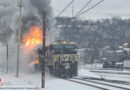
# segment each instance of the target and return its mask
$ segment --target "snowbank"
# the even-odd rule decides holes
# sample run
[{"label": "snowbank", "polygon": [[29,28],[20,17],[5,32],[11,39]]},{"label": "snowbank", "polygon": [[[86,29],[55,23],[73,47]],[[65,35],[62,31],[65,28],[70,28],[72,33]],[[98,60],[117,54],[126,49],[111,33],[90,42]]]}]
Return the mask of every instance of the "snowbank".
[{"label": "snowbank", "polygon": [[78,74],[79,76],[84,77],[92,77],[99,78],[101,77],[91,72],[87,69],[79,69]]}]

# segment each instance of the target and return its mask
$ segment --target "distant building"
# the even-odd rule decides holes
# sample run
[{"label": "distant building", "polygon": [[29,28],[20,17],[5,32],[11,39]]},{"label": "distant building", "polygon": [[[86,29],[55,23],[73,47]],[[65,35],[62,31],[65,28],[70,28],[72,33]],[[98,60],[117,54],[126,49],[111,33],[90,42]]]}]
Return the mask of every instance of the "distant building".
[{"label": "distant building", "polygon": [[127,48],[128,47],[128,43],[124,43],[122,46],[122,48]]},{"label": "distant building", "polygon": [[[94,63],[96,61],[96,59],[98,59],[98,57],[99,55],[97,54],[98,52],[97,53],[95,49],[91,49],[91,48],[83,48],[83,49],[80,49],[78,51],[79,58],[81,62],[83,62],[83,63]],[[98,61],[98,60],[97,60]]]},{"label": "distant building", "polygon": [[130,48],[128,43],[126,43],[122,45],[123,58],[123,67],[127,69],[130,69]]}]

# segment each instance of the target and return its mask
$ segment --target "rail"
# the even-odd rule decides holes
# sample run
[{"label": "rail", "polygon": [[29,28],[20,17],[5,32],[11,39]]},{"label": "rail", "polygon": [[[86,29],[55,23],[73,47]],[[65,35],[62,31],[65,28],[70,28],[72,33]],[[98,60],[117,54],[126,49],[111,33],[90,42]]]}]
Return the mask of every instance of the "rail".
[{"label": "rail", "polygon": [[85,83],[73,80],[67,79],[65,79],[65,80],[77,83],[84,85],[93,87],[98,89],[105,90],[109,90],[109,89],[98,86]]},{"label": "rail", "polygon": [[108,86],[121,89],[126,90],[130,90],[130,88],[123,87],[115,85],[108,84],[101,82],[91,80],[87,79],[75,78],[73,79],[75,79],[84,81],[94,83],[102,85]]}]

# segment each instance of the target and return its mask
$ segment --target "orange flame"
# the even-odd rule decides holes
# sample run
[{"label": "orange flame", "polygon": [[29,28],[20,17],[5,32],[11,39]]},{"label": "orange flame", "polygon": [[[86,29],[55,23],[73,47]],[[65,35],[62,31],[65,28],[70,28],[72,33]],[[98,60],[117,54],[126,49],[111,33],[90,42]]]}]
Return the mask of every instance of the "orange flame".
[{"label": "orange flame", "polygon": [[36,64],[39,64],[39,61],[37,60],[32,61],[29,65],[30,66],[32,66]]},{"label": "orange flame", "polygon": [[28,34],[24,34],[23,37],[22,41],[24,45],[25,44],[26,49],[27,48],[31,48],[32,49],[36,47],[36,46],[41,44],[42,42],[42,31],[39,27],[35,26],[33,26],[30,28],[30,32]]},{"label": "orange flame", "polygon": [[36,59],[38,59],[37,54],[33,52],[33,49],[37,46],[41,44],[42,44],[42,36],[43,32],[42,32],[41,28],[43,28],[43,24],[41,27],[33,26],[30,28],[29,32],[23,35],[22,42],[24,45],[23,49],[24,51],[25,56],[26,55],[31,54],[33,58],[33,61],[28,65],[31,66],[32,66],[36,64],[39,64],[39,61]]}]

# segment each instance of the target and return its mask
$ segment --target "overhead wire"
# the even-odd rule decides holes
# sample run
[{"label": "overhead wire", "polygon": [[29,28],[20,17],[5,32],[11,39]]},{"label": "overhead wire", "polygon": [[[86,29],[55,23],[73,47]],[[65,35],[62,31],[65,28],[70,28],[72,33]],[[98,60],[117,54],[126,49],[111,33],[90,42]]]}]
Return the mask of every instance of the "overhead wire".
[{"label": "overhead wire", "polygon": [[[58,17],[70,6],[74,1],[75,0],[72,0],[63,10],[55,17]],[[48,33],[52,32],[51,33],[55,31],[55,30],[48,32]],[[53,21],[53,20],[52,19],[52,21]]]},{"label": "overhead wire", "polygon": [[75,17],[79,15],[91,2],[93,0],[89,0],[83,7],[75,16]]},{"label": "overhead wire", "polygon": [[73,0],[60,12],[57,16],[58,17],[70,6],[73,2]]},{"label": "overhead wire", "polygon": [[[102,3],[104,0],[102,0],[95,4],[94,5],[86,10],[86,11],[82,12],[83,9],[85,9],[91,3],[92,0],[89,0],[85,5],[72,19],[75,19],[75,18],[79,17],[85,13],[86,13],[100,4],[100,3]],[[60,16],[73,3],[73,0],[61,11],[62,12],[57,15],[57,17]],[[54,32],[55,30],[49,32],[50,33],[50,32]],[[82,12],[82,13],[81,12]]]},{"label": "overhead wire", "polygon": [[100,1],[91,7],[89,8],[85,11],[73,18],[76,18],[84,14],[85,13],[86,13],[97,6],[105,0],[102,0]]}]

